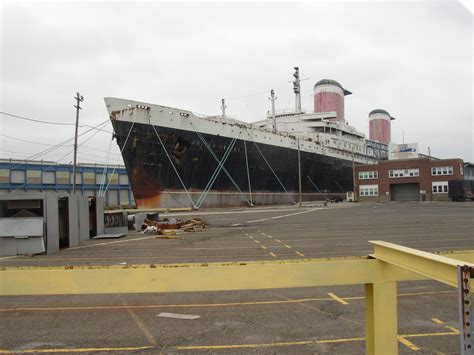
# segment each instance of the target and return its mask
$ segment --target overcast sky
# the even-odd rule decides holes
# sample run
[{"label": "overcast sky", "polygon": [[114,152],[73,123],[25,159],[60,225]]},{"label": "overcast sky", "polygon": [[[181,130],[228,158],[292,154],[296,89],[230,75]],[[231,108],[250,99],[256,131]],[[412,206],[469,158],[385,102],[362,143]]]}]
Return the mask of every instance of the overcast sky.
[{"label": "overcast sky", "polygon": [[[222,3],[88,2],[1,2],[1,59],[0,111],[30,118],[73,124],[75,117],[73,97],[78,90],[84,97],[81,124],[96,125],[109,118],[102,98],[113,96],[185,109],[204,114],[219,114],[220,99],[249,95],[273,89],[278,97],[277,109],[294,107],[291,79],[294,66],[299,66],[302,79],[302,107],[313,109],[313,83],[324,78],[335,79],[354,94],[345,99],[346,120],[368,136],[368,113],[375,108],[385,109],[396,118],[392,125],[392,140],[401,143],[403,131],[405,142],[418,142],[422,153],[426,153],[429,145],[432,155],[443,158],[459,157],[474,162],[473,124],[473,16],[462,4],[448,1],[375,2]],[[23,121],[0,114],[0,158],[25,158],[74,136],[74,126],[55,126]],[[248,122],[263,119],[270,106],[267,92],[247,98],[228,100],[227,114]],[[106,162],[111,133],[101,131],[93,136],[79,149],[79,162]],[[38,157],[47,160],[72,161],[69,146]],[[121,161],[114,140],[109,162]],[[97,130],[80,137],[81,143]],[[4,135],[42,144],[26,143]],[[109,132],[112,126],[108,122],[103,128]]]}]

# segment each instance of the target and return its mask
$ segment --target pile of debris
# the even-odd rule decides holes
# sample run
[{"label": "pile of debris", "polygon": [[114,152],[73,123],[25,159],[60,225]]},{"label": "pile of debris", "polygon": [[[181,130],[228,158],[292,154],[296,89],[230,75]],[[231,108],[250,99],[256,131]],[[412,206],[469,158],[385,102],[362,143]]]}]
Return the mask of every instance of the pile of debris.
[{"label": "pile of debris", "polygon": [[208,224],[204,219],[200,218],[196,218],[184,220],[180,220],[175,218],[164,218],[159,221],[149,219],[145,219],[141,226],[141,233],[147,234],[170,235],[174,235],[178,234],[182,232],[195,232],[200,231],[207,230]]}]

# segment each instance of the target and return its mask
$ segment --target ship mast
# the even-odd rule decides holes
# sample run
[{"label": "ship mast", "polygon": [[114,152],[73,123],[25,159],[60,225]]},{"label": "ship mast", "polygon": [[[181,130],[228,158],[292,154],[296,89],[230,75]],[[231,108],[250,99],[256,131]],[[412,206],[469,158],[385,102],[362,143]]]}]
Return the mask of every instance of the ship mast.
[{"label": "ship mast", "polygon": [[295,72],[293,74],[294,78],[293,83],[293,87],[295,95],[295,112],[301,112],[301,95],[300,84],[299,67],[294,67]]},{"label": "ship mast", "polygon": [[276,95],[275,94],[273,88],[270,93],[271,93],[271,97],[268,99],[271,100],[272,106],[272,117],[273,129],[273,133],[276,133],[277,131],[276,121],[275,110],[275,100],[278,98],[274,96]]},{"label": "ship mast", "polygon": [[225,104],[225,99],[223,99],[225,98],[221,99],[221,103],[222,103],[221,107],[222,113],[222,117],[225,118],[226,114],[225,115],[225,110],[227,106]]}]

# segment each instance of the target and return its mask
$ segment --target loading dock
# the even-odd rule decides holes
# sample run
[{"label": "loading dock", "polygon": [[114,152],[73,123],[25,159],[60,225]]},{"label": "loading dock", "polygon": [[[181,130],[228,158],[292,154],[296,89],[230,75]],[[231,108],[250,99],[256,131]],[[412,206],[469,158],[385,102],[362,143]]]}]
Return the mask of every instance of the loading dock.
[{"label": "loading dock", "polygon": [[390,189],[391,201],[402,202],[415,201],[419,201],[420,197],[420,188],[419,183],[411,183],[409,184],[394,184],[390,185]]}]

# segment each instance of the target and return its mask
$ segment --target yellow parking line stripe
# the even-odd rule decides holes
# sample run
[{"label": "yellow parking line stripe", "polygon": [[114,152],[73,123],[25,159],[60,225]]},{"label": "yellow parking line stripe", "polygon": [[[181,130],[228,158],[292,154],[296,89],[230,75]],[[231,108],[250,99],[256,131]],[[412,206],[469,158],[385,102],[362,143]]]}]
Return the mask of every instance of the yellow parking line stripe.
[{"label": "yellow parking line stripe", "polygon": [[[133,310],[129,308],[126,308],[127,311],[132,318],[140,329],[144,335],[151,345],[155,346],[159,345],[156,339],[150,331],[143,322]],[[127,305],[124,301],[124,306],[128,306]]]},{"label": "yellow parking line stripe", "polygon": [[292,248],[292,247],[286,244],[283,245],[287,248],[290,249]]},{"label": "yellow parking line stripe", "polygon": [[268,249],[263,245],[261,245],[262,249]]},{"label": "yellow parking line stripe", "polygon": [[[325,339],[319,340],[296,341],[288,342],[262,343],[263,344],[240,344],[218,345],[177,346],[176,350],[197,350],[228,349],[251,348],[276,347],[316,344],[346,343],[366,340],[363,336],[358,338]],[[151,349],[154,347],[148,346],[142,346],[140,347],[105,348],[102,348],[54,349],[34,349],[10,351],[10,350],[1,349],[0,353],[5,353],[9,354],[16,353],[63,353],[86,352],[97,352],[102,351],[106,352],[111,351],[131,351]],[[401,337],[406,341],[406,337],[419,337],[442,336],[457,335],[456,333],[450,332],[442,332],[440,333],[431,333],[407,334],[399,335],[399,341]],[[415,344],[414,346],[419,349]]]},{"label": "yellow parking line stripe", "polygon": [[346,342],[361,341],[365,341],[365,338],[346,338],[344,339],[336,339],[318,340],[314,342],[317,343],[321,343],[319,344],[330,343],[337,343]]},{"label": "yellow parking line stripe", "polygon": [[422,337],[441,336],[445,336],[454,335],[458,335],[458,333],[452,332],[439,332],[437,333],[427,333],[409,334],[400,335],[403,336],[405,338],[418,337]]},{"label": "yellow parking line stripe", "polygon": [[[397,294],[397,297],[419,296],[427,295],[431,295],[449,293],[453,293],[456,291],[429,291],[425,292],[419,292],[407,293],[403,293]],[[366,298],[363,296],[355,296],[353,297],[344,297],[345,300],[362,300]]]},{"label": "yellow parking line stripe", "polygon": [[152,349],[152,346],[141,346],[139,347],[128,347],[106,348],[75,348],[53,349],[39,349],[17,350],[8,350],[0,349],[0,354],[33,353],[66,353],[89,352],[103,352],[126,351],[136,351],[141,350]]},{"label": "yellow parking line stripe", "polygon": [[17,255],[13,255],[15,256],[10,256],[0,257],[0,260],[7,259],[17,258]]},{"label": "yellow parking line stripe", "polygon": [[270,255],[274,257],[277,257],[275,253],[271,252],[270,251]]},{"label": "yellow parking line stripe", "polygon": [[226,349],[251,348],[274,347],[290,346],[299,345],[319,344],[332,343],[338,343],[360,341],[364,341],[366,338],[347,338],[345,339],[336,339],[314,340],[303,341],[285,342],[266,343],[258,344],[246,344],[224,345],[215,345],[193,346],[179,346],[175,349],[182,350],[199,350]]},{"label": "yellow parking line stripe", "polygon": [[296,251],[296,255],[297,254],[302,257],[304,257],[304,254],[298,251]]},{"label": "yellow parking line stripe", "polygon": [[157,236],[147,236],[149,237],[144,237],[134,238],[116,241],[105,242],[92,244],[72,247],[64,250],[67,251],[86,248],[98,246],[114,244],[128,243],[131,242],[140,241],[149,239],[153,239]]},{"label": "yellow parking line stripe", "polygon": [[[359,338],[326,339],[320,340],[297,341],[287,342],[266,343],[258,344],[240,344],[218,345],[177,346],[176,349],[181,350],[201,350],[224,349],[253,348],[272,347],[293,346],[298,345],[319,344],[342,343],[361,341],[365,341],[365,338],[361,337]],[[442,336],[456,335],[455,333],[449,332],[442,332],[440,333],[431,333],[409,334],[399,335],[398,338],[400,342],[407,346],[410,345],[410,349],[417,351],[421,350],[421,349],[406,339],[408,337],[419,337]]]},{"label": "yellow parking line stripe", "polygon": [[333,293],[327,293],[331,298],[340,303],[344,305],[348,305],[348,302],[347,302]]},{"label": "yellow parking line stripe", "polygon": [[421,349],[411,342],[402,336],[398,336],[398,339],[400,343],[401,343],[410,349],[414,351],[420,351]]},{"label": "yellow parking line stripe", "polygon": [[[346,343],[349,342],[364,341],[366,338],[361,337],[359,338],[325,339],[319,340],[296,341],[288,342],[281,342],[257,344],[231,344],[227,345],[179,346],[175,348],[178,350],[198,350],[227,349],[250,348],[277,347],[316,344]],[[104,348],[102,348],[54,349],[38,349],[16,350],[12,351],[3,349],[0,349],[0,353],[4,354],[27,353],[63,353],[86,352],[94,352],[133,351],[151,349],[154,347],[148,346],[143,346],[139,347]],[[419,337],[442,336],[457,335],[456,333],[450,332],[443,332],[441,333],[431,333],[409,334],[400,335],[399,340],[411,337]],[[414,346],[419,349],[415,344]]]},{"label": "yellow parking line stripe", "polygon": [[[459,334],[459,330],[455,327],[445,325],[444,327],[449,330],[455,333]],[[432,318],[432,321],[437,324],[442,325],[446,324],[441,320],[437,318]]]},{"label": "yellow parking line stripe", "polygon": [[275,239],[275,241],[279,242],[277,243],[282,243],[279,239]]},{"label": "yellow parking line stripe", "polygon": [[445,326],[446,329],[447,327],[447,329],[452,331],[454,333],[459,334],[459,329],[456,328],[451,326]]},{"label": "yellow parking line stripe", "polygon": [[293,342],[279,343],[257,344],[248,344],[226,345],[218,345],[196,346],[178,346],[177,349],[180,350],[192,350],[215,349],[224,349],[247,348],[253,348],[266,347],[279,346],[302,345],[311,344],[313,341],[302,341],[300,342]]},{"label": "yellow parking line stripe", "polygon": [[402,293],[397,296],[406,296],[423,295],[435,294],[444,293],[454,293],[457,291],[450,291],[444,290],[446,291],[429,291],[425,292],[411,293]]},{"label": "yellow parking line stripe", "polygon": [[[74,311],[97,310],[103,310],[124,309],[128,308],[133,309],[160,308],[183,308],[206,307],[220,307],[235,306],[258,305],[274,304],[297,303],[301,303],[317,301],[327,301],[333,298],[314,298],[294,299],[267,301],[241,302],[217,303],[191,304],[163,304],[141,305],[129,305],[125,306],[121,305],[105,306],[90,306],[68,307],[32,307],[10,308],[0,308],[0,312],[25,312],[48,311]],[[405,296],[417,296],[436,293],[437,292],[416,292],[418,293],[406,294],[401,294]],[[363,295],[358,297],[344,297],[344,300],[359,300],[364,299]],[[454,330],[458,331],[456,328],[452,327],[454,332]]]},{"label": "yellow parking line stripe", "polygon": [[278,300],[264,301],[242,302],[218,303],[190,304],[179,304],[135,305],[131,305],[123,306],[125,305],[109,306],[91,306],[65,307],[23,308],[10,308],[0,309],[1,312],[37,311],[68,311],[91,310],[100,310],[127,309],[125,308],[134,309],[159,308],[183,308],[206,307],[218,307],[235,306],[258,305],[284,304],[291,303],[299,303],[317,301],[326,301],[331,299],[329,298],[308,298],[306,299],[296,299]]}]

